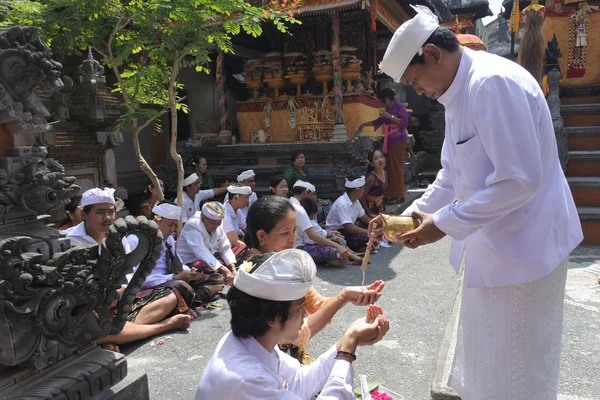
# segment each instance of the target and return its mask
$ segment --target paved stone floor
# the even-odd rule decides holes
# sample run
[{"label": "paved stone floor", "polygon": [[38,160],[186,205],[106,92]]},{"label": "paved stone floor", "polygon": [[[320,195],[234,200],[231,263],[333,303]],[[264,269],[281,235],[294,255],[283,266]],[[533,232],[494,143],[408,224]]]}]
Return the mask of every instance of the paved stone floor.
[{"label": "paved stone floor", "polygon": [[[372,347],[363,347],[358,349],[358,360],[355,364],[356,374],[365,374],[370,378],[383,378],[386,386],[404,396],[406,400],[427,399],[439,344],[447,323],[457,288],[457,279],[447,260],[449,241],[445,240],[426,248],[410,250],[395,246],[383,249],[371,257],[372,262],[367,271],[367,282],[383,278],[387,283],[379,303],[391,319],[392,327],[383,341]],[[229,312],[225,301],[221,300],[222,308],[217,310],[206,310],[195,320],[187,333],[172,332],[163,336],[166,340],[164,345],[150,346],[162,337],[121,349],[128,355],[129,370],[145,370],[148,374],[151,400],[192,399],[203,368],[212,354],[218,341],[229,329]],[[326,350],[340,338],[348,324],[363,315],[364,309],[349,304],[337,314],[333,321],[311,341],[310,354],[317,355]],[[324,295],[334,295],[345,285],[360,285],[362,277],[360,266],[349,266],[343,269],[319,268],[316,289]]]},{"label": "paved stone floor", "polygon": [[[439,345],[450,316],[459,281],[447,261],[450,240],[445,239],[438,243],[415,250],[395,246],[381,250],[372,256],[372,262],[367,272],[367,283],[380,278],[387,282],[380,304],[392,322],[392,328],[383,341],[372,347],[359,348],[355,374],[365,374],[370,378],[383,378],[386,386],[403,396],[404,400],[429,400],[429,390]],[[597,279],[600,275],[600,248],[582,246],[576,250],[571,260],[566,291],[564,345],[559,400],[587,400],[600,399],[600,292]],[[187,332],[174,332],[123,348],[128,357],[129,370],[144,370],[148,374],[151,400],[192,399],[202,371],[220,338],[229,330],[229,314],[226,302],[220,299],[221,309],[203,311]],[[317,356],[338,340],[349,323],[361,316],[364,310],[348,304],[311,343],[310,353]],[[359,267],[349,266],[344,269],[320,268],[315,288],[325,295],[335,295],[343,286],[360,284],[361,272]],[[167,339],[163,345],[153,345],[160,338]]]}]

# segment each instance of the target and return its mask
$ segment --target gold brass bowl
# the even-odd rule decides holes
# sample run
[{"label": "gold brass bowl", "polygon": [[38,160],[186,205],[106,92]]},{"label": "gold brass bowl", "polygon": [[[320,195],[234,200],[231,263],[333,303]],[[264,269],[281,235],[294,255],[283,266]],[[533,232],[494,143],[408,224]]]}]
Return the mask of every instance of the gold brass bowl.
[{"label": "gold brass bowl", "polygon": [[383,221],[383,234],[385,238],[394,243],[404,243],[400,240],[397,238],[401,235],[414,230],[420,225],[420,221],[412,217],[406,216],[393,216],[385,214],[381,214]]}]

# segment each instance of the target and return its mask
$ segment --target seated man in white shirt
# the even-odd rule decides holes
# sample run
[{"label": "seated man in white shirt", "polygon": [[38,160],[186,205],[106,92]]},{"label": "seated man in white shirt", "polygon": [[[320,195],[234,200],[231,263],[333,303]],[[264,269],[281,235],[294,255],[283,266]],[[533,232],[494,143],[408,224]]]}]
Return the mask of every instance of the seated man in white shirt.
[{"label": "seated man in white shirt", "polygon": [[183,183],[182,204],[183,211],[182,218],[182,222],[186,222],[190,218],[199,210],[203,201],[218,195],[220,195],[226,191],[225,187],[214,188],[200,191],[201,181],[197,174],[193,173],[186,178]]},{"label": "seated man in white shirt", "polygon": [[[93,188],[83,193],[81,203],[83,210],[83,221],[74,229],[67,234],[73,245],[101,245],[102,241],[106,236],[110,227],[115,221],[116,214],[114,194],[115,189],[107,188],[103,189]],[[190,324],[191,316],[179,314],[166,319],[166,314],[161,314],[162,318],[148,318],[144,320],[139,320],[134,323],[128,321],[119,334],[108,336],[96,342],[111,350],[118,351],[117,345],[131,342],[143,339],[175,329],[187,329]],[[162,299],[162,307],[171,311],[177,306],[177,297],[172,293]],[[127,253],[131,250],[130,242],[125,237],[122,242]],[[118,289],[120,295],[124,289]]]},{"label": "seated man in white shirt", "polygon": [[232,246],[235,247],[242,245],[246,247],[242,239],[245,235],[246,225],[246,218],[241,210],[247,206],[249,201],[249,197],[252,193],[252,189],[248,186],[239,185],[239,184],[237,185],[231,185],[227,188],[229,199],[225,204],[225,213],[223,223],[223,228]]},{"label": "seated man in white shirt", "polygon": [[353,250],[359,252],[365,251],[369,237],[366,229],[356,225],[356,221],[360,221],[367,227],[371,219],[366,214],[360,202],[364,192],[365,176],[347,178],[345,184],[346,192],[335,201],[326,219],[326,229],[339,231],[346,239],[348,247]]},{"label": "seated man in white shirt", "polygon": [[356,346],[371,345],[379,341],[389,330],[389,322],[378,306],[369,306],[367,316],[353,323],[339,341],[310,365],[303,366],[295,359],[280,350],[276,344],[283,340],[293,341],[297,339],[306,315],[304,299],[316,274],[316,267],[308,253],[295,249],[290,249],[256,258],[240,271],[227,295],[227,299],[231,312],[231,331],[222,338],[204,371],[196,393],[195,400],[258,400],[269,399],[290,400],[311,399],[320,392],[318,399],[353,399],[354,373],[352,363],[356,358]]},{"label": "seated man in white shirt", "polygon": [[[225,207],[220,202],[208,202],[203,205],[201,212],[197,212],[193,217],[188,220],[181,233],[178,245],[178,253],[184,263],[206,274],[215,272],[222,275],[221,283],[232,285],[236,272],[236,255],[221,225],[225,214]],[[239,245],[236,250],[243,248]]]},{"label": "seated man in white shirt", "polygon": [[[241,212],[246,220],[249,208],[251,207],[254,202],[258,199],[256,193],[254,192],[256,185],[255,174],[253,170],[246,170],[237,176],[237,180],[238,184],[243,186],[247,186],[251,188],[252,192],[249,197],[249,200],[247,205],[241,209]],[[224,199],[225,204],[229,199],[229,193],[227,193]]]},{"label": "seated man in white shirt", "polygon": [[[299,180],[293,185],[290,201],[296,213],[296,240],[294,244],[294,248],[299,248],[310,254],[314,261],[317,265],[340,266],[345,266],[348,256],[348,249],[344,246],[329,239],[329,237],[336,235],[331,232],[325,237],[316,232],[308,215],[300,203],[304,199],[311,198],[312,193],[316,191],[315,187],[310,183]],[[307,238],[314,242],[315,244],[305,242],[303,238]]]},{"label": "seated man in white shirt", "polygon": [[[152,271],[138,292],[128,319],[129,321],[141,323],[177,313],[183,313],[195,318],[196,314],[195,309],[208,302],[222,289],[223,285],[214,282],[214,277],[206,273],[196,271],[183,264],[177,252],[173,235],[181,214],[181,208],[167,201],[163,201],[153,207],[152,211],[154,220],[157,224],[164,238],[164,247],[161,255]],[[162,300],[171,294],[175,294],[177,301],[175,306],[168,301]],[[215,274],[217,279],[222,281],[220,274]]]},{"label": "seated man in white shirt", "polygon": [[[300,202],[310,219],[314,230],[317,234],[345,247],[347,246],[346,241],[342,234],[337,231],[327,231],[320,226],[317,220],[318,206],[313,197],[304,199]],[[362,264],[362,258],[350,250],[348,253],[348,257],[353,263],[358,265]],[[302,232],[302,241],[307,245],[316,245],[317,243],[311,239],[306,232]]]}]

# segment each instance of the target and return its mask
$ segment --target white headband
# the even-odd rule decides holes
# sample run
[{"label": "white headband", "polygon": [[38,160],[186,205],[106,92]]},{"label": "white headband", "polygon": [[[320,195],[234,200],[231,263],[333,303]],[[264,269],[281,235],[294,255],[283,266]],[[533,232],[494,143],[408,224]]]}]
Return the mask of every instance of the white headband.
[{"label": "white headband", "polygon": [[99,189],[101,188],[93,188],[86,191],[82,194],[81,206],[83,207],[96,204],[107,203],[115,205],[115,201],[114,197],[115,189],[111,188]]},{"label": "white headband", "polygon": [[153,207],[152,210],[153,213],[163,218],[168,219],[179,220],[181,215],[181,207],[171,204],[165,203],[161,203],[163,204],[158,204]]},{"label": "white headband", "polygon": [[366,177],[362,176],[361,177],[351,181],[347,179],[346,179],[345,183],[345,187],[348,188],[359,188],[364,186],[365,184],[365,178]]},{"label": "white headband", "polygon": [[409,64],[416,54],[422,54],[422,47],[427,40],[431,35],[439,26],[438,18],[428,7],[417,5],[411,5],[417,12],[416,16],[401,25],[394,34],[387,48],[384,56],[380,65],[380,70],[389,76],[397,82],[400,82],[401,78]]},{"label": "white headband", "polygon": [[255,177],[255,174],[253,170],[245,170],[247,171],[243,171],[240,175],[237,176],[237,181],[240,182]]},{"label": "white headband", "polygon": [[252,190],[249,186],[231,185],[227,188],[227,191],[231,194],[248,195],[252,194]]},{"label": "white headband", "polygon": [[316,192],[316,190],[315,186],[308,182],[303,181],[301,180],[297,180],[293,187],[301,187],[306,189],[311,192]]},{"label": "white headband", "polygon": [[317,271],[315,263],[309,254],[299,249],[290,249],[278,252],[269,258],[252,273],[241,268],[235,278],[233,283],[235,287],[249,295],[266,300],[281,301],[293,301],[304,297],[312,285]]},{"label": "white headband", "polygon": [[201,215],[209,219],[214,220],[222,220],[224,217],[225,209],[222,203],[215,201],[211,202],[208,202],[204,204],[201,210]]},{"label": "white headband", "polygon": [[196,173],[194,173],[184,179],[183,183],[183,187],[189,186],[199,180],[199,178]]}]

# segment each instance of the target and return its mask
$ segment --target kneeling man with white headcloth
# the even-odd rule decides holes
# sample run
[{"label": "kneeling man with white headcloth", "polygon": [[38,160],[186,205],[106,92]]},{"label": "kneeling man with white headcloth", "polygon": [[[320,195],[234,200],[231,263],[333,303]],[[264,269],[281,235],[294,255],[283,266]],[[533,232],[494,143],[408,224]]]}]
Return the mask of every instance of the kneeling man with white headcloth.
[{"label": "kneeling man with white headcloth", "polygon": [[352,323],[338,343],[308,366],[301,366],[297,360],[279,350],[277,343],[283,340],[293,341],[297,339],[305,317],[304,297],[312,285],[316,272],[316,266],[309,254],[297,248],[256,257],[253,264],[242,265],[227,296],[227,300],[231,311],[231,331],[221,339],[201,378],[196,395],[196,400],[280,399],[284,400],[311,399],[320,392],[318,399],[354,399],[353,386],[354,374],[352,364],[357,346],[371,345],[379,341],[389,330],[389,322],[378,306],[369,306],[366,317]]}]

